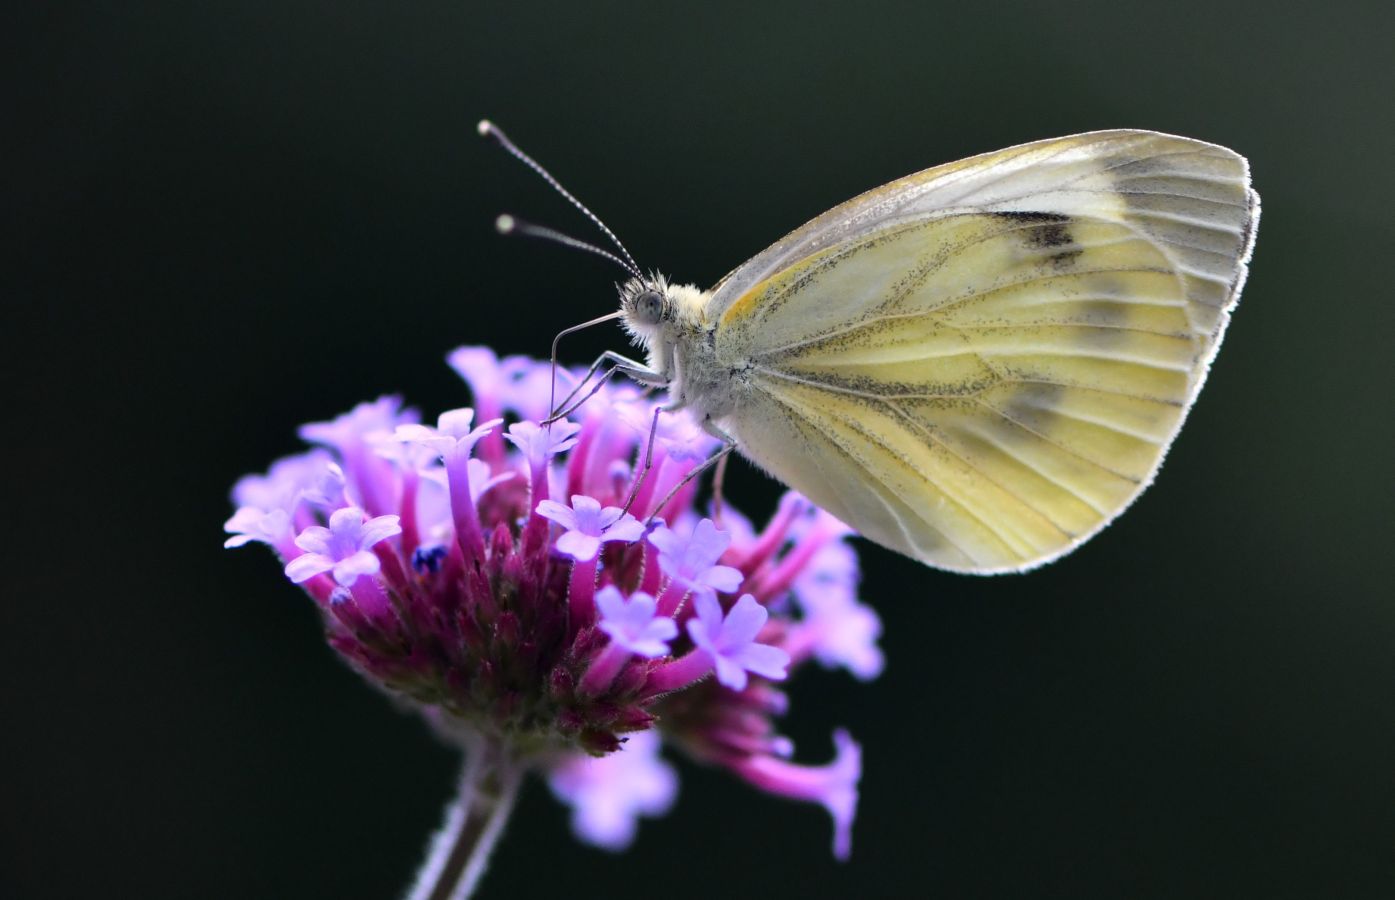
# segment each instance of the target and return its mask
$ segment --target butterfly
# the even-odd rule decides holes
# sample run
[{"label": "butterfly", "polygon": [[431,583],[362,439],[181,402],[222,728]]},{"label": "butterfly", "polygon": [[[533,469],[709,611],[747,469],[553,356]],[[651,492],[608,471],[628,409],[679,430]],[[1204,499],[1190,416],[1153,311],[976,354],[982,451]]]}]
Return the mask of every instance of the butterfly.
[{"label": "butterfly", "polygon": [[618,317],[647,356],[643,362],[608,353],[609,370],[670,391],[670,410],[687,409],[704,427],[746,458],[878,544],[940,569],[977,574],[1027,571],[1066,554],[1103,529],[1149,485],[1202,387],[1246,278],[1260,210],[1245,158],[1224,147],[1157,132],[1113,129],[1030,143],[922,171],[857,196],[803,225],[704,290],[642,273],[610,231],[625,260],[604,252],[634,276],[621,286]]}]

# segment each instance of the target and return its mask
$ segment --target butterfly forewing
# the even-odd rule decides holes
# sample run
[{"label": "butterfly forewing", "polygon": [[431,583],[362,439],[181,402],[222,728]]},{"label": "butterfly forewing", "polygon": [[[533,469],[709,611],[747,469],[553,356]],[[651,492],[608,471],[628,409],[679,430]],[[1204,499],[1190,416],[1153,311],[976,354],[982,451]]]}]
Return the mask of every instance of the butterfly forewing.
[{"label": "butterfly forewing", "polygon": [[1033,144],[923,172],[854,199],[796,231],[721,282],[709,306],[719,360],[745,372],[749,393],[726,423],[750,457],[870,538],[933,565],[971,573],[1021,570],[1052,559],[1084,540],[1120,512],[1150,480],[1204,378],[1243,279],[1258,207],[1242,157],[1214,145],[1145,132],[1105,132]]}]

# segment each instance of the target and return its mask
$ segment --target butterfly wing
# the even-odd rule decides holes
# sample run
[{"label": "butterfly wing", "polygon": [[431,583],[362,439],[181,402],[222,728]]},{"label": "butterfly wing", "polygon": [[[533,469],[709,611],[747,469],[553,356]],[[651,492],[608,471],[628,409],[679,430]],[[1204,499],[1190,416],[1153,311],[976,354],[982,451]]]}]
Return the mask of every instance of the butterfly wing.
[{"label": "butterfly wing", "polygon": [[1030,144],[921,172],[860,196],[805,225],[732,273],[715,288],[708,308],[719,363],[741,372],[742,400],[724,422],[747,456],[875,541],[940,568],[977,573],[1027,570],[1067,552],[1108,523],[1150,482],[1205,377],[1244,279],[1259,209],[1244,159],[1220,146],[1149,132],[1116,130]]}]

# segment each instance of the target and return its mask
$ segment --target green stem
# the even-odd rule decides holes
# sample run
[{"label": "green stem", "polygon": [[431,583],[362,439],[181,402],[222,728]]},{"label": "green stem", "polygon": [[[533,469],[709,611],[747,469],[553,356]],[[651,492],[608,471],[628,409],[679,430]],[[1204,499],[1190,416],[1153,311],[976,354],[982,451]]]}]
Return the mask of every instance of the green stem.
[{"label": "green stem", "polygon": [[445,823],[434,838],[427,857],[408,896],[408,900],[464,900],[471,896],[485,870],[490,855],[512,810],[524,771],[497,743],[481,739],[468,748],[457,797],[448,809]]}]

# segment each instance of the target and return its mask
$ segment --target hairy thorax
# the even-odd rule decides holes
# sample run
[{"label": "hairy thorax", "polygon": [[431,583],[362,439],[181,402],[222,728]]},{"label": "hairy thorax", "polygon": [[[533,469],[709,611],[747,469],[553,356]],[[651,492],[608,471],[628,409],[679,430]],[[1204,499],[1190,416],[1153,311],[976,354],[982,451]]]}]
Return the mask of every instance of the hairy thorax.
[{"label": "hairy thorax", "polygon": [[673,354],[673,375],[671,391],[675,400],[688,407],[696,420],[723,420],[739,405],[744,386],[743,361],[722,359],[717,352],[715,321],[708,321],[706,313],[711,294],[685,285],[669,287],[669,296],[674,305],[674,314],[667,337]]},{"label": "hairy thorax", "polygon": [[[633,282],[622,289],[622,308],[625,312],[625,325],[638,344],[648,351],[647,365],[667,383],[672,400],[690,411],[696,420],[720,422],[739,406],[743,394],[747,389],[744,360],[728,359],[718,353],[715,321],[710,321],[707,314],[711,294],[690,285],[671,285],[659,277],[647,282]],[[634,310],[634,298],[646,291],[655,291],[663,297],[662,319],[650,325],[640,321]]]}]

